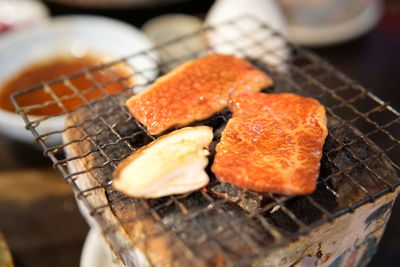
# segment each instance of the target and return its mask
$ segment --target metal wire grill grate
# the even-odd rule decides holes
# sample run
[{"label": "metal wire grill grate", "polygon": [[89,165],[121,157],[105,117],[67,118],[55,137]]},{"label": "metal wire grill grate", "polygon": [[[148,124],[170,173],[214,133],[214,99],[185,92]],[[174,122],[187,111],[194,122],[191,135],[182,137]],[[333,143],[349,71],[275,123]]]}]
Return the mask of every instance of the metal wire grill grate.
[{"label": "metal wire grill grate", "polygon": [[[250,17],[242,17],[237,19],[187,35],[151,50],[141,52],[108,64],[99,66],[46,83],[14,95],[13,101],[16,108],[26,122],[27,127],[62,174],[100,226],[104,234],[126,263],[130,264],[127,254],[147,240],[168,241],[170,249],[168,256],[145,255],[152,265],[162,264],[167,260],[183,257],[190,263],[209,257],[207,247],[212,249],[227,262],[234,262],[238,265],[254,261],[268,254],[271,249],[285,244],[329,221],[385,194],[396,189],[400,184],[399,174],[400,144],[400,117],[398,112],[314,54],[288,43],[278,34],[265,25]],[[168,70],[184,62],[212,52],[220,52],[237,55],[247,59],[270,75],[274,81],[274,88],[268,88],[265,92],[291,92],[316,98],[327,108],[329,134],[325,144],[317,190],[312,195],[292,197],[271,194],[260,194],[217,182],[210,171],[211,183],[205,188],[195,193],[150,200],[130,198],[111,189],[112,172],[120,161],[156,138],[131,116],[123,104],[128,97],[152,83],[156,72]],[[176,55],[169,54],[166,61],[159,62],[154,55],[155,49],[167,54],[176,44],[200,37],[207,37],[211,44],[200,50],[195,50],[191,47],[178,51]],[[195,123],[209,125],[214,128],[214,145],[218,142],[221,131],[230,116],[230,112],[225,110],[204,121]],[[115,71],[118,65],[128,66],[131,61],[144,59],[152,62],[154,66],[139,72],[133,70],[124,75]],[[19,98],[30,95],[36,91],[44,91],[48,97],[44,102],[31,106],[20,106]],[[60,110],[57,114],[45,117],[27,116],[30,111],[54,105]],[[46,123],[67,118],[66,126],[53,131],[46,130]],[[89,80],[94,85],[82,91],[74,82],[77,76]],[[70,89],[71,95],[58,96],[55,87],[61,84]],[[84,105],[71,109],[66,106],[66,100],[80,100]],[[107,88],[115,83],[125,88],[117,94],[111,94]],[[113,76],[106,81],[98,81],[97,72],[106,72]],[[91,91],[100,91],[103,97],[90,101],[87,96]],[[123,239],[118,231],[122,226],[126,232],[142,232]],[[65,136],[63,144],[53,145],[61,136]],[[95,182],[87,183],[88,176],[95,177]],[[115,216],[118,220],[111,220],[110,216]],[[236,248],[232,242],[240,243]],[[243,253],[237,254],[238,247]]]}]

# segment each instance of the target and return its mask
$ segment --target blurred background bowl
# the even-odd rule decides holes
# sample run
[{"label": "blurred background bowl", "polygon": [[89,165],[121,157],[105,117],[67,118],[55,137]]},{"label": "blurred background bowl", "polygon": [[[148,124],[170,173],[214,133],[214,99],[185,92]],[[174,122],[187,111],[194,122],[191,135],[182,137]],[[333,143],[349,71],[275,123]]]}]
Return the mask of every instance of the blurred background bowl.
[{"label": "blurred background bowl", "polygon": [[[47,58],[52,58],[60,54],[70,54],[74,56],[81,56],[89,52],[104,56],[111,60],[130,55],[152,47],[152,42],[133,26],[113,19],[97,16],[70,15],[55,18],[42,27],[9,34],[1,38],[0,47],[0,85],[2,85],[22,69],[36,62],[40,62]],[[25,130],[25,124],[19,115],[0,108],[0,132],[19,141],[29,142],[33,140],[32,134]],[[156,69],[158,56],[153,53],[151,57],[155,60],[150,60],[146,57],[135,57],[135,61],[127,59],[127,63],[132,66],[136,73],[143,72],[148,79],[156,77],[157,73]],[[37,129],[43,132],[53,131],[62,129],[64,125],[64,116],[57,116],[40,124]],[[47,141],[53,144],[61,142],[60,138]],[[136,74],[132,77],[136,84],[141,77]],[[30,120],[40,119],[36,116],[30,116]]]}]

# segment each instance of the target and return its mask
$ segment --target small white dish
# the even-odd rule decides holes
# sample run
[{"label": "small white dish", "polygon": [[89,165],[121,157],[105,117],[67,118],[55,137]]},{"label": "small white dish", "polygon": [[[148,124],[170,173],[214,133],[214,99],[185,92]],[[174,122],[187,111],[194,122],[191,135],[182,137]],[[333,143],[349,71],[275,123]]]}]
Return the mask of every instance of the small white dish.
[{"label": "small white dish", "polygon": [[[261,63],[264,63],[278,71],[283,73],[287,71],[287,62],[290,57],[290,49],[286,41],[283,36],[286,36],[286,25],[284,16],[275,0],[253,0],[249,1],[235,0],[218,0],[214,4],[207,15],[205,24],[210,26],[217,25],[217,27],[212,27],[207,34],[208,40],[211,46],[216,52],[224,54],[232,54],[241,57],[250,59],[255,59]],[[271,30],[260,28],[263,24],[268,25]],[[281,33],[282,36],[273,34],[272,29]]]},{"label": "small white dish", "polygon": [[[342,43],[359,37],[373,28],[379,21],[381,17],[383,8],[381,1],[366,1],[364,10],[362,10],[353,18],[337,22],[331,25],[311,26],[304,26],[293,24],[289,24],[288,27],[289,39],[294,43],[305,46],[320,47]],[[349,5],[356,5],[352,3]]]},{"label": "small white dish", "polygon": [[[111,59],[116,59],[137,53],[153,47],[151,41],[141,32],[129,24],[105,17],[95,16],[72,15],[54,18],[44,25],[28,31],[22,31],[9,34],[0,40],[0,84],[4,83],[23,68],[37,62],[62,54],[69,53],[73,55],[83,55],[89,52],[98,55],[103,55]],[[25,129],[25,124],[18,114],[0,109],[0,132],[19,141],[32,142],[33,138],[32,134]],[[136,74],[132,77],[136,84],[142,84],[144,78],[153,79],[157,76],[157,67],[158,55],[152,52],[151,54],[134,56],[127,61],[137,73],[143,73],[143,75]],[[42,134],[51,131],[61,130],[64,126],[64,116],[58,116],[41,122],[36,129]],[[50,145],[61,143],[61,136],[55,136],[46,141]],[[41,117],[30,116],[31,121]]]},{"label": "small white dish", "polygon": [[123,265],[119,264],[113,257],[112,253],[109,248],[106,244],[103,238],[96,228],[91,228],[88,233],[86,237],[85,242],[81,254],[80,263],[80,267],[94,267],[92,266],[101,267],[123,267]]},{"label": "small white dish", "polygon": [[[85,241],[81,254],[80,263],[80,267],[123,267],[122,263],[119,262],[115,257],[110,248],[106,243],[103,237],[100,233],[97,227],[91,227]],[[126,265],[132,266],[149,267],[151,266],[144,255],[140,251],[136,249],[132,249],[130,253],[130,258],[134,260]]]},{"label": "small white dish", "polygon": [[45,4],[40,1],[24,0],[0,0],[0,39],[5,34],[20,30],[24,30],[29,29],[37,26],[44,22],[48,21],[50,12],[49,11]]}]

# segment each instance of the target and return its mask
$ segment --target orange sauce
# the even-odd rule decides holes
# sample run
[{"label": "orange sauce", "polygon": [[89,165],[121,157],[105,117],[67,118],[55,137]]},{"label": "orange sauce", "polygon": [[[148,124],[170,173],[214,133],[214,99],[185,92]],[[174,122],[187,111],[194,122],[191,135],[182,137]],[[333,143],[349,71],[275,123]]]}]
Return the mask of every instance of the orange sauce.
[{"label": "orange sauce", "polygon": [[[102,63],[101,57],[93,55],[87,55],[82,57],[64,56],[60,56],[44,61],[35,63],[23,69],[0,88],[0,108],[13,112],[15,111],[10,98],[12,94],[18,91],[30,88],[44,82],[58,78],[63,75],[74,73],[88,67],[97,65]],[[96,82],[84,75],[69,79],[75,89],[82,91],[87,90],[81,93],[88,99],[95,99],[106,95],[105,91],[108,93],[114,94],[127,87],[127,84],[133,86],[132,82],[128,80],[124,82],[117,81],[118,77],[126,77],[134,72],[124,63],[119,63],[103,70],[98,70],[91,72],[96,81],[100,84],[110,83],[102,86],[104,91],[96,87]],[[32,105],[42,105],[41,107],[30,110],[26,113],[33,115],[52,115],[61,113],[63,110],[56,103],[43,106],[46,101],[55,100],[43,87],[15,98],[20,107],[24,107]],[[84,103],[81,97],[78,96],[70,86],[61,82],[49,86],[50,88],[58,98],[67,96],[71,96],[66,99],[61,101],[65,108],[69,110],[75,108]]]}]

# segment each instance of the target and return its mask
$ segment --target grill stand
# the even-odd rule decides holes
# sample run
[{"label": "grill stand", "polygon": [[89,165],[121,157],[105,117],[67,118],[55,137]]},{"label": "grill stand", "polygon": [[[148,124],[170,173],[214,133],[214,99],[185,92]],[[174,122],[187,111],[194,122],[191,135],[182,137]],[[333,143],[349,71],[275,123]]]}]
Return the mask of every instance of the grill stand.
[{"label": "grill stand", "polygon": [[[397,190],[381,197],[374,202],[365,204],[351,213],[346,214],[337,218],[331,223],[324,224],[314,230],[310,235],[302,236],[297,240],[271,251],[267,256],[262,258],[255,262],[253,266],[325,266],[334,267],[345,266],[349,267],[356,266],[366,266],[369,261],[377,249],[378,245],[390,216],[394,202],[400,191],[400,187]],[[139,249],[126,250],[122,252],[113,251],[112,241],[105,238],[105,241],[117,260],[127,263],[128,266],[151,266],[144,255]],[[87,199],[95,206],[107,205],[107,200],[103,189],[99,189],[103,192],[97,192],[88,196]],[[87,210],[77,195],[77,201],[81,211],[90,226],[99,229],[89,210]],[[88,172],[85,179],[78,179],[80,188],[83,189],[98,186],[96,181]],[[117,219],[109,207],[102,210],[111,224],[117,223]],[[115,231],[118,242],[125,242],[129,239],[121,226],[121,231]],[[87,168],[78,164],[68,164],[70,173],[74,173]]]}]

